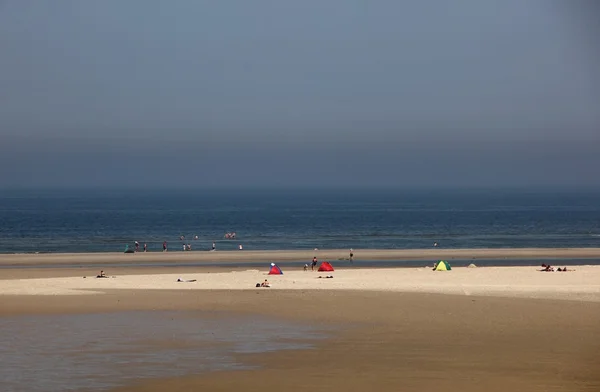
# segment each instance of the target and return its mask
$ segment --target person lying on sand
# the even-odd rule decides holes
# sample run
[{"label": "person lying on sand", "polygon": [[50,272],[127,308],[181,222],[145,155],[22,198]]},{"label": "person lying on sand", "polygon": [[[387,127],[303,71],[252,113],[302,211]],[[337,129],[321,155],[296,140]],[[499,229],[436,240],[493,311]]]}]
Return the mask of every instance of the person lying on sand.
[{"label": "person lying on sand", "polygon": [[554,268],[550,265],[542,264],[542,270],[539,271],[546,272],[554,272]]},{"label": "person lying on sand", "polygon": [[177,282],[196,282],[196,279],[186,280],[182,280],[180,277],[179,279],[178,277]]},{"label": "person lying on sand", "polygon": [[[332,278],[334,277],[332,275],[328,275],[328,276],[323,277],[329,279]],[[320,278],[324,278],[321,276],[317,277]]]}]

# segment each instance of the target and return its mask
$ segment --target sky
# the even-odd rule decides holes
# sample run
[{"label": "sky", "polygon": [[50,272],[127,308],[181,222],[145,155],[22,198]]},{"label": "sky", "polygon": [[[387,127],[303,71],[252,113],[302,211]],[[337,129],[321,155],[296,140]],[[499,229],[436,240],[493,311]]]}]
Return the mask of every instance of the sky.
[{"label": "sky", "polygon": [[190,187],[197,188],[358,187],[600,187],[600,26],[600,6],[592,0],[486,0],[328,1],[246,0],[201,1],[115,0],[91,1],[69,0],[0,0],[0,187]]}]

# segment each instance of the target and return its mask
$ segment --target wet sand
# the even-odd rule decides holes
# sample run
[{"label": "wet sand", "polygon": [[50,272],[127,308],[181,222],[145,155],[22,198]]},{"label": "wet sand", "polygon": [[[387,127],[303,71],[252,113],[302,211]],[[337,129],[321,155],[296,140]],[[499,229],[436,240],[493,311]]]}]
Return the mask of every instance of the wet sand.
[{"label": "wet sand", "polygon": [[173,378],[143,380],[115,390],[120,392],[205,390],[210,391],[255,391],[274,390],[297,391],[483,391],[600,391],[600,358],[597,354],[600,350],[600,302],[563,301],[388,292],[329,290],[253,290],[108,290],[104,295],[46,296],[0,296],[0,315],[55,313],[81,313],[136,310],[190,310],[229,311],[241,314],[273,316],[287,320],[333,326],[344,324],[313,350],[277,352],[257,355],[245,354],[237,356],[240,362],[262,366],[256,370],[229,371]]},{"label": "wet sand", "polygon": [[[187,263],[204,263],[208,264],[228,261],[240,263],[249,262],[308,261],[315,256],[322,260],[345,260],[349,258],[349,249],[338,249],[336,250],[317,250],[255,251],[251,250],[235,251],[196,251],[186,252],[175,250],[167,252],[155,252],[128,254],[120,253],[27,254],[6,254],[0,255],[0,265],[4,266],[35,265],[78,265],[93,264],[116,265],[126,263],[130,264]],[[434,249],[354,249],[354,260],[382,260],[451,260],[456,259],[467,260],[490,259],[585,259],[600,258],[600,248],[504,248],[482,249],[449,249],[438,248]]]}]

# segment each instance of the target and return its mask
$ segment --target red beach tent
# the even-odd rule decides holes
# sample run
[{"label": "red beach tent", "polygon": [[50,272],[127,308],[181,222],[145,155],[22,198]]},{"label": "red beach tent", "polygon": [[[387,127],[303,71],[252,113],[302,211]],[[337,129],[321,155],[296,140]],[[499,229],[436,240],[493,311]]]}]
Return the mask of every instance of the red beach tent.
[{"label": "red beach tent", "polygon": [[271,264],[271,265],[268,275],[282,275],[283,273],[282,271],[276,264],[272,263]]},{"label": "red beach tent", "polygon": [[318,269],[318,271],[325,272],[330,272],[334,271],[334,269],[330,263],[326,261],[322,262]]}]

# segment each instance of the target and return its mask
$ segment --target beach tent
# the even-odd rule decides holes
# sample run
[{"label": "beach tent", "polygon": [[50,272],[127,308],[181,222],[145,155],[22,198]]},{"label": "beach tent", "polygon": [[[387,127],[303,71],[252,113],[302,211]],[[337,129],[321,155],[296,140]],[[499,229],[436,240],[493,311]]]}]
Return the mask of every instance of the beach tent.
[{"label": "beach tent", "polygon": [[271,265],[270,269],[268,273],[270,275],[281,275],[283,274],[282,270],[276,265],[277,264],[271,263]]},{"label": "beach tent", "polygon": [[451,270],[451,268],[450,264],[445,261],[441,260],[440,260],[434,269],[434,271],[446,271]]},{"label": "beach tent", "polygon": [[334,271],[334,269],[330,263],[326,261],[323,261],[320,266],[319,265],[318,271],[323,272],[327,271],[328,272]]}]

